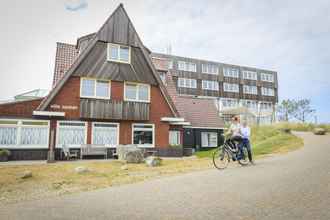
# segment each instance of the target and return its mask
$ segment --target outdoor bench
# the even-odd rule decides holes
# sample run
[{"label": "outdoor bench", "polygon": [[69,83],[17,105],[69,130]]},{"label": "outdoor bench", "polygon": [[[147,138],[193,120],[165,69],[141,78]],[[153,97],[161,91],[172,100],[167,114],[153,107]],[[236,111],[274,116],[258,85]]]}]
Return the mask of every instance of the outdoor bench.
[{"label": "outdoor bench", "polygon": [[107,153],[107,147],[100,145],[93,145],[87,144],[89,145],[82,145],[81,148],[80,158],[83,159],[84,156],[104,156],[104,157],[106,160],[108,156]]}]

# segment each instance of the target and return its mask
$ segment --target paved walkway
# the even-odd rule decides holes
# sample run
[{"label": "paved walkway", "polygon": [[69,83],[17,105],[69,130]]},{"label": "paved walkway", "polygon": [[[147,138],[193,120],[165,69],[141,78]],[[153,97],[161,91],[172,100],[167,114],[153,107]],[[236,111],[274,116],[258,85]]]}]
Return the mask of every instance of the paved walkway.
[{"label": "paved walkway", "polygon": [[272,157],[257,161],[256,166],[230,168],[223,171],[211,170],[170,177],[129,185],[111,188],[51,199],[30,202],[26,202],[0,207],[0,219],[31,219],[35,220],[42,219],[204,219],[283,219],[316,220],[321,219],[330,220],[330,136],[317,136],[307,133],[299,133],[305,140],[305,147],[297,151],[284,155]]}]

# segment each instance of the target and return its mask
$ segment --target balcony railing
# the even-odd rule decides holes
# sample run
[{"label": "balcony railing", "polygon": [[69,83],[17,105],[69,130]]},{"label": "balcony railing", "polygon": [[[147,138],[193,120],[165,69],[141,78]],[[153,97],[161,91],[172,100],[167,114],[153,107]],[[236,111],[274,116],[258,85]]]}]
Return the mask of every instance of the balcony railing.
[{"label": "balcony railing", "polygon": [[149,120],[150,103],[136,102],[126,101],[108,100],[84,99],[80,99],[80,117],[84,118],[103,119],[129,120]]}]

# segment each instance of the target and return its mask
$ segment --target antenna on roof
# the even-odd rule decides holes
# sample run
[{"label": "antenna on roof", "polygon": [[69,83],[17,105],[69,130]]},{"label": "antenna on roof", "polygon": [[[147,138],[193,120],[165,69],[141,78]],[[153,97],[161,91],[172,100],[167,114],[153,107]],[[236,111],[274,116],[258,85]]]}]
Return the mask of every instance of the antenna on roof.
[{"label": "antenna on roof", "polygon": [[172,47],[171,43],[168,43],[166,47],[166,54],[171,55],[172,55]]}]

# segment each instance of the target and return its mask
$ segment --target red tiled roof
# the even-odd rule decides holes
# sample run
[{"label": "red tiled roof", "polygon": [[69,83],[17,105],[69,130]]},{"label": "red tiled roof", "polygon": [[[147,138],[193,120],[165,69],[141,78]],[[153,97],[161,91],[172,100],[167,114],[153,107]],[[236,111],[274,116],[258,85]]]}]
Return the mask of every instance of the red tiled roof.
[{"label": "red tiled roof", "polygon": [[166,78],[166,86],[167,90],[171,97],[181,117],[183,117],[186,121],[190,122],[192,127],[219,128],[223,128],[224,124],[223,120],[219,116],[218,111],[216,105],[216,101],[213,99],[199,98],[179,96],[177,93],[175,85],[172,79],[172,76],[170,72],[168,72]]},{"label": "red tiled roof", "polygon": [[57,45],[55,63],[54,75],[53,79],[53,83],[52,87],[56,87],[55,86],[62,77],[63,77],[65,73],[70,67],[78,56],[78,53],[75,45],[74,45],[63,43],[58,42]]}]

